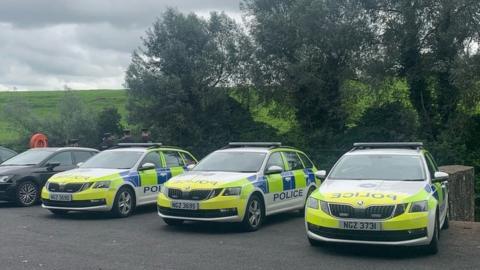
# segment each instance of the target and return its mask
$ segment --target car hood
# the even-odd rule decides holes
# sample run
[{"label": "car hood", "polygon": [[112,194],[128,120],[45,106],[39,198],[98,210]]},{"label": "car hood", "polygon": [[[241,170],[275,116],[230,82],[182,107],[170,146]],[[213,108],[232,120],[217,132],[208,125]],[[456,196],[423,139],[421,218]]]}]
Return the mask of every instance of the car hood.
[{"label": "car hood", "polygon": [[25,169],[30,169],[34,166],[10,166],[6,165],[4,166],[0,166],[0,175],[16,175],[14,174],[25,172]]},{"label": "car hood", "polygon": [[229,186],[234,186],[238,181],[238,185],[241,185],[248,177],[255,176],[255,173],[246,173],[224,172],[202,172],[190,171],[178,176],[173,177],[167,182],[166,186],[171,188],[188,189],[200,189],[219,188]]},{"label": "car hood", "polygon": [[334,202],[355,205],[365,206],[379,204],[393,204],[400,203],[408,198],[416,195],[421,192],[425,192],[426,188],[428,184],[424,181],[393,181],[371,180],[325,180],[322,184],[319,190],[322,199],[328,202]]},{"label": "car hood", "polygon": [[76,182],[74,183],[88,182],[100,180],[113,180],[113,178],[119,178],[121,173],[128,171],[123,169],[109,169],[87,168],[79,168],[56,174],[49,179],[49,182],[54,182],[69,183]]}]

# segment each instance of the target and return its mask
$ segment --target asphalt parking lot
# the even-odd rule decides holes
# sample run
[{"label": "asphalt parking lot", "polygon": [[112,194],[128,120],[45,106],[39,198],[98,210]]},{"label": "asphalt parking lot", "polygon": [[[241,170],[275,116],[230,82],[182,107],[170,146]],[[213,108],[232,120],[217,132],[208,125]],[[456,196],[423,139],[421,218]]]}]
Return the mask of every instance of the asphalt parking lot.
[{"label": "asphalt parking lot", "polygon": [[309,245],[306,239],[302,219],[296,213],[278,215],[271,218],[260,231],[249,233],[242,233],[238,227],[226,224],[206,223],[189,223],[175,228],[166,226],[156,214],[154,207],[140,208],[134,216],[124,219],[113,219],[100,214],[75,213],[67,217],[57,217],[38,206],[30,208],[19,208],[7,203],[0,203],[0,269],[190,269],[357,269],[480,269],[480,224],[453,222],[450,229],[442,232],[439,255],[431,256],[423,255],[416,249],[361,246],[334,246],[314,248]]}]

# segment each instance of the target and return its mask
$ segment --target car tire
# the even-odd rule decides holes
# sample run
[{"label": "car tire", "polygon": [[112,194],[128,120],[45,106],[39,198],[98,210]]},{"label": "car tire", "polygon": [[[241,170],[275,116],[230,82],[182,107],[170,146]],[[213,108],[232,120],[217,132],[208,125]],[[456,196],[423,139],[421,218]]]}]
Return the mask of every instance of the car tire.
[{"label": "car tire", "polygon": [[28,207],[36,204],[39,200],[39,189],[37,185],[33,182],[31,181],[27,181],[20,183],[17,187],[15,200],[17,205],[23,207]]},{"label": "car tire", "polygon": [[444,222],[442,226],[442,230],[447,230],[449,227],[449,215],[447,211]]},{"label": "car tire", "polygon": [[184,220],[176,219],[164,218],[163,221],[169,226],[179,226],[183,224],[184,222]]},{"label": "car tire", "polygon": [[135,198],[131,189],[126,187],[121,187],[118,191],[115,197],[114,204],[111,211],[114,217],[123,218],[130,216],[133,212],[135,208]]},{"label": "car tire", "polygon": [[257,194],[253,194],[248,201],[244,217],[242,222],[242,226],[244,230],[250,232],[258,230],[261,226],[265,217],[263,200]]},{"label": "car tire", "polygon": [[309,238],[308,236],[307,238],[310,245],[316,247],[323,246],[324,244],[324,242]]},{"label": "car tire", "polygon": [[313,187],[312,187],[308,190],[307,195],[302,209],[298,210],[298,212],[299,216],[304,217],[305,215],[305,209],[308,198],[313,192],[314,190],[315,192],[315,188]]},{"label": "car tire", "polygon": [[440,235],[439,224],[438,215],[438,211],[435,217],[435,222],[434,233],[431,242],[426,247],[425,245],[425,250],[427,254],[434,255],[438,253],[438,244]]},{"label": "car tire", "polygon": [[69,212],[68,210],[56,209],[49,209],[50,212],[55,215],[61,216],[65,215]]}]

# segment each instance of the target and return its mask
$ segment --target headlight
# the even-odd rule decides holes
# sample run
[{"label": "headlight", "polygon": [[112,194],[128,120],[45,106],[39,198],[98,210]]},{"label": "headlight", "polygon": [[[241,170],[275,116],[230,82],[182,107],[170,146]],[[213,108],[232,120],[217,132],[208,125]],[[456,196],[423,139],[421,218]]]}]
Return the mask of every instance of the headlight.
[{"label": "headlight", "polygon": [[319,209],[319,201],[316,199],[312,197],[309,197],[307,201],[307,207],[310,208],[315,209]]},{"label": "headlight", "polygon": [[100,182],[95,182],[93,186],[94,189],[108,189],[110,187],[111,181],[98,181]]},{"label": "headlight", "polygon": [[5,183],[9,181],[13,176],[12,175],[8,175],[6,176],[0,176],[0,183]]},{"label": "headlight", "polygon": [[77,192],[80,192],[86,190],[91,186],[92,186],[93,183],[91,182],[87,182],[89,183],[84,183],[80,190]]},{"label": "headlight", "polygon": [[241,193],[241,187],[232,187],[230,188],[226,188],[223,194],[223,196],[239,196]]},{"label": "headlight", "polygon": [[414,202],[411,204],[410,211],[408,211],[412,213],[419,212],[424,212],[428,211],[428,201],[424,200],[426,201],[422,201]]},{"label": "headlight", "polygon": [[329,204],[328,203],[324,201],[320,201],[320,206],[322,211],[328,214],[330,214]]}]

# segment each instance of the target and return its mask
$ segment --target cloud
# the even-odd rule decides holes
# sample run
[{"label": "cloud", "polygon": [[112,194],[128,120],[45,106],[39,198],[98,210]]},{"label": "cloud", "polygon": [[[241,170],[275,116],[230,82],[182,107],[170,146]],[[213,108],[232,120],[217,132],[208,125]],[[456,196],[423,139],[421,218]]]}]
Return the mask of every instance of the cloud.
[{"label": "cloud", "polygon": [[168,7],[174,7],[183,12],[193,12],[205,17],[212,11],[223,11],[240,21],[239,0],[143,0],[139,1],[121,0],[51,0],[47,1],[29,0],[1,0],[0,5],[0,60],[0,90],[17,89],[27,90],[46,89],[62,89],[65,84],[74,89],[123,88],[124,73],[130,61],[131,54],[135,48],[141,45],[141,37],[152,23]]}]

